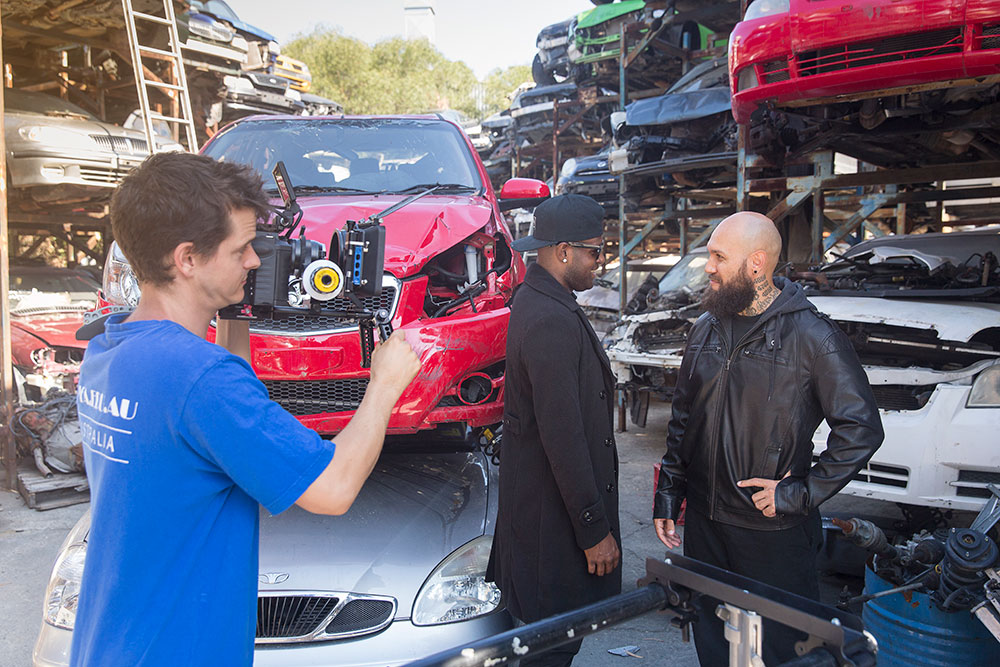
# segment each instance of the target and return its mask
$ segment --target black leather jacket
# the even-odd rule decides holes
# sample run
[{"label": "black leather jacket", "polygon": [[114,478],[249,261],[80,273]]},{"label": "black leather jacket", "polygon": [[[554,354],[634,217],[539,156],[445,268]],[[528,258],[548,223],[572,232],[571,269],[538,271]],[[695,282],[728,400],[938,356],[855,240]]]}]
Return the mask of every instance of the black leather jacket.
[{"label": "black leather jacket", "polygon": [[[774,281],[783,292],[751,330],[732,347],[730,322],[706,313],[692,326],[674,395],[666,445],[654,501],[654,518],[676,519],[685,496],[690,507],[721,523],[762,530],[779,530],[801,523],[811,510],[843,488],[866,463],[881,444],[884,434],[875,400],[861,364],[846,335],[806,299],[800,285],[778,278]],[[766,518],[750,499],[760,488],[738,488],[737,481],[755,477],[780,480],[789,471],[790,475],[778,484],[775,494],[776,517]],[[824,417],[831,428],[825,452],[812,464],[812,435]]]}]

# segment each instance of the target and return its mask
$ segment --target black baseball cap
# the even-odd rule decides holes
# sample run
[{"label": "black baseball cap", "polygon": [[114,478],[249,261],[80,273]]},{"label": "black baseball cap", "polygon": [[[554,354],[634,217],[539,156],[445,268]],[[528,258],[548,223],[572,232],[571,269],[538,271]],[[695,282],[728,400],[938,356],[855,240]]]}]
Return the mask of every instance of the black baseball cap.
[{"label": "black baseball cap", "polygon": [[533,250],[563,242],[581,241],[602,236],[604,232],[604,209],[593,198],[578,194],[565,194],[548,199],[534,209],[534,234],[513,241],[512,247],[519,252]]}]

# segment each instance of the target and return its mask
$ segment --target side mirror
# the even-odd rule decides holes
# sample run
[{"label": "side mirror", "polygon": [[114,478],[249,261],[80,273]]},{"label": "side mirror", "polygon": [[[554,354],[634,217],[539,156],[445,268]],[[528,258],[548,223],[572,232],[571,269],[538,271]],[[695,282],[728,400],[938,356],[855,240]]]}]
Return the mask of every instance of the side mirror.
[{"label": "side mirror", "polygon": [[536,206],[551,196],[549,188],[544,182],[535,179],[521,178],[512,178],[504,183],[499,194],[499,206],[502,212],[517,208],[528,208]]}]

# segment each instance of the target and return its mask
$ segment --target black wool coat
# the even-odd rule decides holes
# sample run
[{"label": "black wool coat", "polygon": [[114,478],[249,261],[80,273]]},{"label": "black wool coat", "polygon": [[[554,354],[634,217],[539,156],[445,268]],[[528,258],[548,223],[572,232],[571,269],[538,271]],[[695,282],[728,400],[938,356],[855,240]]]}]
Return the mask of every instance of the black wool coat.
[{"label": "black wool coat", "polygon": [[621,547],[618,507],[618,459],[613,432],[614,378],[605,352],[574,296],[543,268],[534,263],[514,298],[507,337],[504,424],[501,452],[498,518],[487,578],[498,583],[509,611],[517,618],[529,622],[588,604],[621,592],[621,566],[605,576],[589,575],[584,550],[594,546],[611,533]]}]

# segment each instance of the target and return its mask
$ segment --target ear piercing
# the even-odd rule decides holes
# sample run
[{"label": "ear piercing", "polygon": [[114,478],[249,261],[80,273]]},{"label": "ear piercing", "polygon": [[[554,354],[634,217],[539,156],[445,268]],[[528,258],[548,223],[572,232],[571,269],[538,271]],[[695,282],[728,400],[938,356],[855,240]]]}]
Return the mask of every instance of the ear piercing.
[{"label": "ear piercing", "polygon": [[564,263],[567,263],[568,261],[568,259],[564,257],[561,261]]}]

